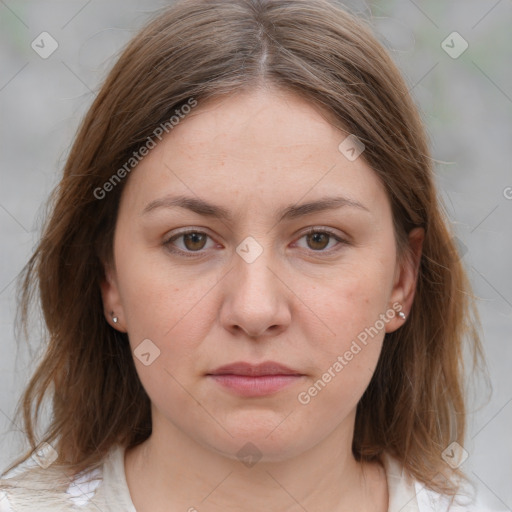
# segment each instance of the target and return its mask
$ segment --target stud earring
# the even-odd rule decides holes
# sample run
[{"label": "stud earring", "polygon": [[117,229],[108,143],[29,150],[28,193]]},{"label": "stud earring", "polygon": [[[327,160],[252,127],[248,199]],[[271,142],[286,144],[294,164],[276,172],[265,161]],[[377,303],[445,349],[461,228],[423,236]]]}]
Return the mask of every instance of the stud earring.
[{"label": "stud earring", "polygon": [[113,315],[115,314],[112,311],[111,313],[113,323],[117,324],[118,322],[118,317]]},{"label": "stud earring", "polygon": [[400,311],[398,314],[400,318],[402,318],[404,321],[406,318],[406,314],[405,316],[404,312]]}]

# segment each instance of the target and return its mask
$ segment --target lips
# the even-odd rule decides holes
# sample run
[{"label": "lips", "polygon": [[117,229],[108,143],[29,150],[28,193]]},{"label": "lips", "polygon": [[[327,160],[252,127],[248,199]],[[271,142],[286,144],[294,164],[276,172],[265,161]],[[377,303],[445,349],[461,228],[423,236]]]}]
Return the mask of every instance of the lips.
[{"label": "lips", "polygon": [[238,362],[222,366],[205,375],[225,390],[240,397],[251,398],[263,397],[277,393],[301,381],[305,376],[299,372],[274,361],[271,361],[258,364],[252,364],[245,362]]},{"label": "lips", "polygon": [[261,376],[284,375],[302,375],[299,371],[295,370],[273,361],[269,361],[258,364],[253,364],[246,362],[237,362],[222,366],[208,373],[207,375],[233,375],[257,377]]}]

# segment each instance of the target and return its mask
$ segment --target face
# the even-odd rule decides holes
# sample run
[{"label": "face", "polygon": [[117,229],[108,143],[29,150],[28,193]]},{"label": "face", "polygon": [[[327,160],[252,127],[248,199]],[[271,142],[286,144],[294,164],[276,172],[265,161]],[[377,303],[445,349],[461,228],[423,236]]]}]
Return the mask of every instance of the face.
[{"label": "face", "polygon": [[[128,333],[138,375],[152,403],[153,432],[177,429],[202,446],[232,458],[247,441],[253,442],[268,460],[283,460],[308,450],[337,431],[351,432],[356,405],[369,383],[377,363],[385,334],[404,324],[397,314],[400,309],[408,313],[413,297],[416,269],[411,263],[398,264],[390,203],[379,179],[362,157],[350,161],[337,147],[349,135],[332,126],[318,110],[294,94],[270,89],[242,93],[196,106],[132,171],[122,195],[114,239],[114,261],[101,288],[106,312],[113,311],[120,321],[112,326]],[[267,368],[267,377],[241,376],[242,370],[232,369],[221,377],[212,375],[220,366],[241,362],[257,365],[271,360],[287,367],[293,375],[279,376],[277,369]]]}]

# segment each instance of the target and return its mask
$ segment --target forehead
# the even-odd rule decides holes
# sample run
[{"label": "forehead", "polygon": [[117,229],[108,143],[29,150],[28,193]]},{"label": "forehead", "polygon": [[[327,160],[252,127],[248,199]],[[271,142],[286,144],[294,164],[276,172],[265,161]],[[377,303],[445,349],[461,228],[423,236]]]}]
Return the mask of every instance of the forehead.
[{"label": "forehead", "polygon": [[149,202],[166,193],[178,193],[216,199],[216,203],[272,204],[288,199],[286,203],[339,193],[373,202],[378,201],[384,190],[374,172],[361,157],[351,162],[337,148],[348,134],[335,126],[324,112],[296,94],[276,89],[259,89],[219,99],[215,98],[199,104],[173,128],[139,164],[130,177],[124,194],[143,208]]},{"label": "forehead", "polygon": [[[259,89],[242,92],[225,98],[213,98],[198,106],[174,133],[174,141],[185,146],[203,144],[226,150],[230,149],[243,155],[252,150],[260,156],[259,146],[265,145],[269,150],[280,149],[292,149],[296,153],[302,146],[306,149],[316,147],[333,139],[337,140],[342,134],[341,130],[334,128],[326,119],[328,114],[295,93],[275,88]],[[291,150],[288,156],[292,156]]]}]

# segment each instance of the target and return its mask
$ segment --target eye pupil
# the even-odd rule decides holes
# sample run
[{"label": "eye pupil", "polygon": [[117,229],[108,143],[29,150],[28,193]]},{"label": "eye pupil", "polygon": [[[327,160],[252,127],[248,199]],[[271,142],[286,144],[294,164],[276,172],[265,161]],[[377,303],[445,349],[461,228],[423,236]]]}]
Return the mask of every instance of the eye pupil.
[{"label": "eye pupil", "polygon": [[[325,233],[313,233],[307,235],[308,239],[308,243],[312,249],[316,250],[320,250],[325,248],[328,244],[330,235],[329,235]],[[321,247],[312,247],[309,243],[312,239],[313,241],[313,245],[319,242],[320,246]],[[324,243],[321,242],[323,241]]]},{"label": "eye pupil", "polygon": [[[198,233],[189,233],[183,235],[184,237],[184,242],[186,247],[190,250],[199,250],[203,248],[205,244],[206,238],[204,234]],[[195,245],[198,241],[199,239],[199,247]],[[192,246],[187,242],[192,242]]]}]

